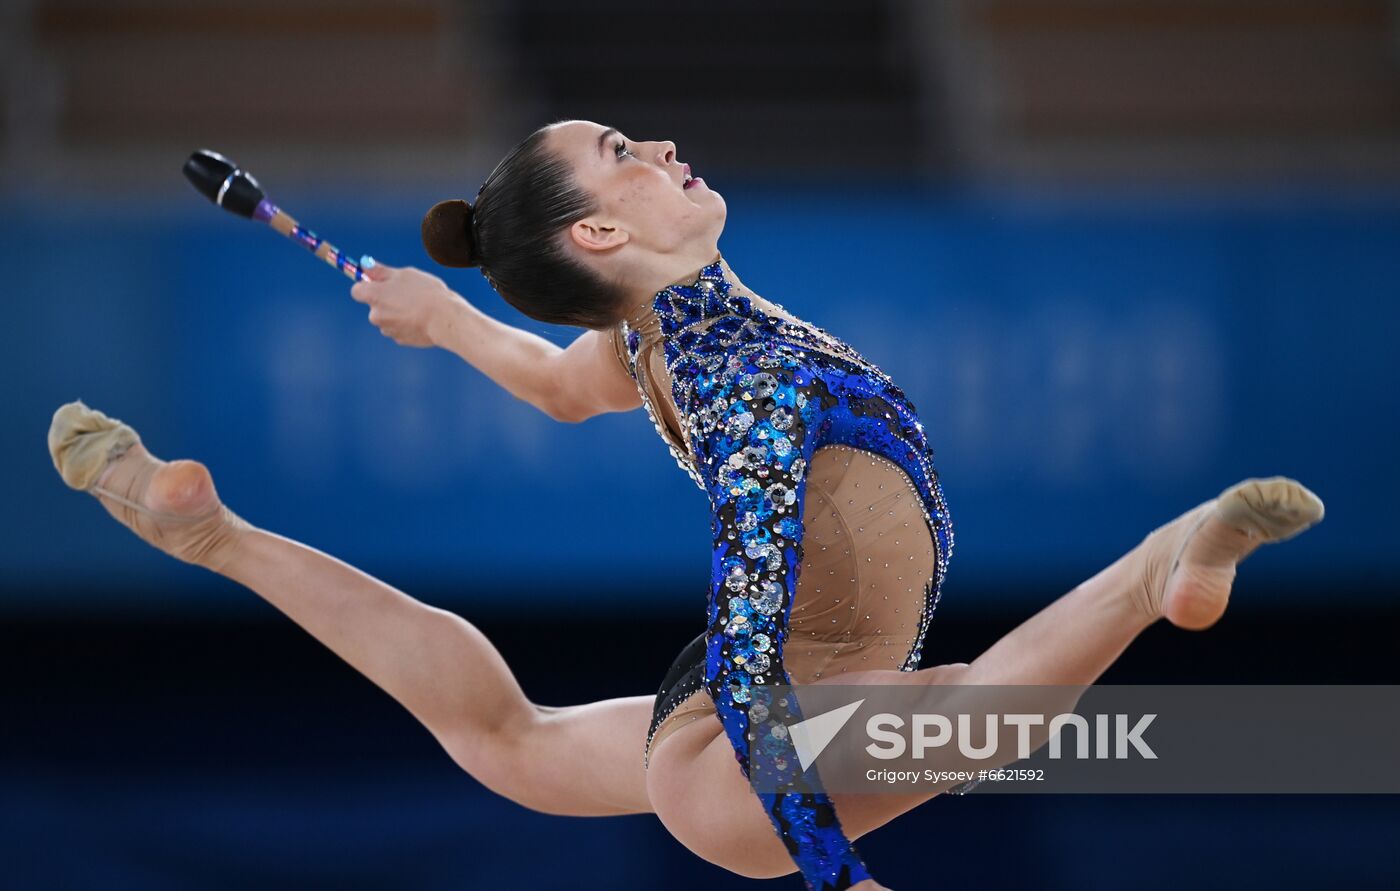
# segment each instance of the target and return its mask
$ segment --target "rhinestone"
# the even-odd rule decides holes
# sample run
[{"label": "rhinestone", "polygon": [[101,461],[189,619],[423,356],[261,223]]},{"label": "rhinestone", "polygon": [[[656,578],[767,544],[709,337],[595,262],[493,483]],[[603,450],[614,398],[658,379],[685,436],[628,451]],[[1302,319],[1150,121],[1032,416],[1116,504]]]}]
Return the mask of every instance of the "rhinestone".
[{"label": "rhinestone", "polygon": [[796,491],[782,483],[774,483],[765,490],[767,497],[776,505],[792,505],[796,500]]},{"label": "rhinestone", "polygon": [[732,437],[737,437],[747,432],[754,422],[754,417],[752,413],[748,411],[744,411],[737,414],[729,416],[726,420],[725,425],[725,432]]},{"label": "rhinestone", "polygon": [[770,666],[770,659],[768,655],[761,653],[756,653],[748,660],[744,666],[745,670],[753,674],[760,674],[768,670]]},{"label": "rhinestone", "polygon": [[760,585],[758,593],[750,597],[750,602],[755,610],[761,614],[770,616],[775,614],[781,610],[784,592],[782,586],[773,581],[765,581]]}]

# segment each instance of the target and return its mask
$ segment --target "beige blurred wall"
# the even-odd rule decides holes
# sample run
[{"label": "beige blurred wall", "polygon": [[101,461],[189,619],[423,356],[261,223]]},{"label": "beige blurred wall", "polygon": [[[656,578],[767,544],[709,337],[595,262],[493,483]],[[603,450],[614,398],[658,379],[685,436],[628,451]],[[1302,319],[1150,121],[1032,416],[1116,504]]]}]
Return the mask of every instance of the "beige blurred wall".
[{"label": "beige blurred wall", "polygon": [[1396,179],[1400,172],[1400,4],[1387,0],[881,0],[852,4],[803,0],[730,0],[648,7],[584,4],[569,0],[244,0],[6,0],[0,7],[0,187],[121,192],[168,180],[170,167],[196,146],[216,147],[268,176],[355,183],[367,191],[482,176],[509,145],[539,124],[559,117],[586,117],[616,125],[635,138],[673,138],[696,166],[784,180],[825,173],[966,180],[1296,177]]}]

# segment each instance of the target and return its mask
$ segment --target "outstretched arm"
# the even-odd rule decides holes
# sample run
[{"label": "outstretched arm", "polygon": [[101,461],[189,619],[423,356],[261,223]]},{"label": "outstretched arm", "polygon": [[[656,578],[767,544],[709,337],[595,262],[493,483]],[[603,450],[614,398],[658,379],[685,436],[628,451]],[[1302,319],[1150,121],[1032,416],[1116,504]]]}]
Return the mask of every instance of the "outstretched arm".
[{"label": "outstretched arm", "polygon": [[[783,724],[770,721],[767,688],[791,683],[784,661],[792,603],[801,562],[806,468],[811,459],[822,407],[809,372],[798,363],[765,368],[750,363],[732,380],[723,375],[702,381],[696,398],[713,411],[693,441],[710,496],[714,545],[707,631],[706,683],[744,776],[750,776],[750,755],[763,751],[765,768],[780,780],[795,778],[797,760]],[[759,792],[759,797],[811,891],[841,891],[871,877],[842,829],[831,801],[823,792]]]},{"label": "outstretched arm", "polygon": [[562,422],[577,423],[600,413],[631,410],[642,405],[634,382],[619,363],[606,331],[587,330],[564,349],[535,334],[493,319],[447,287],[441,278],[411,267],[395,268],[376,263],[365,267],[368,278],[351,286],[351,297],[370,306],[369,321],[400,345],[420,347],[437,346],[454,353],[515,396]]}]

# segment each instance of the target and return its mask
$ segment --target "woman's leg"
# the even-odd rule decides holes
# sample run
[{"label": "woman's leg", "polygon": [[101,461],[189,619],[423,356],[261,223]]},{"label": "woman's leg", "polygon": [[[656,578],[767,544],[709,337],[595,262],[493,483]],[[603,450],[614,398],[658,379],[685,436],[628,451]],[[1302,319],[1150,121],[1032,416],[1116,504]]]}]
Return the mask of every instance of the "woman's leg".
[{"label": "woman's leg", "polygon": [[[849,672],[817,683],[873,684],[1059,685],[1074,687],[1091,685],[1141,631],[1163,616],[1183,627],[1198,629],[1212,624],[1224,610],[1238,563],[1262,543],[1290,538],[1322,518],[1321,501],[1295,482],[1279,479],[1245,482],[1150,533],[1137,547],[1024,622],[968,665],[945,665],[914,672],[885,671]],[[704,858],[750,876],[783,876],[794,871],[790,857],[768,830],[769,823],[748,783],[734,767],[732,750],[717,720],[700,720],[677,730],[653,750],[648,780],[658,816],[687,847]],[[858,838],[937,794],[926,791],[916,794],[831,794],[847,836]]]},{"label": "woman's leg", "polygon": [[[1074,690],[1093,684],[1143,630],[1162,617],[1183,628],[1199,631],[1215,623],[1225,610],[1238,564],[1261,545],[1293,537],[1323,518],[1322,501],[1291,479],[1247,480],[1148,534],[1134,549],[1027,620],[966,666],[941,666],[886,679],[890,683],[985,685],[1052,685],[1065,688],[1054,710],[1071,710],[1079,699]],[[834,796],[843,824],[854,820],[853,832],[868,832],[933,796],[922,794],[903,796]],[[852,678],[844,683],[878,683],[873,679]]]},{"label": "woman's leg", "polygon": [[528,700],[498,650],[478,628],[453,613],[427,605],[337,559],[305,545],[262,530],[250,530],[221,572],[256,592],[401,703],[422,722],[460,766],[488,788],[524,806],[547,813],[592,816],[650,812],[641,754],[655,696],[627,697],[562,708],[536,705]]},{"label": "woman's leg", "polygon": [[1246,481],[1150,533],[1138,546],[1022,624],[983,653],[953,681],[943,671],[935,682],[986,685],[1091,685],[1142,630],[1162,617],[1189,630],[1201,630],[1215,623],[1225,611],[1238,564],[1261,545],[1293,537],[1323,518],[1322,501],[1298,483],[1282,478]]},{"label": "woman's leg", "polygon": [[457,763],[490,789],[532,809],[558,814],[597,815],[650,812],[641,755],[654,697],[638,696],[567,708],[539,707],[528,700],[499,652],[477,628],[454,614],[425,604],[325,553],[245,523],[222,506],[207,470],[194,461],[164,462],[150,455],[131,428],[77,403],[59,409],[49,435],[55,464],[69,485],[92,492],[112,514],[150,544],[180,559],[209,568],[255,591],[406,707],[436,737]]}]

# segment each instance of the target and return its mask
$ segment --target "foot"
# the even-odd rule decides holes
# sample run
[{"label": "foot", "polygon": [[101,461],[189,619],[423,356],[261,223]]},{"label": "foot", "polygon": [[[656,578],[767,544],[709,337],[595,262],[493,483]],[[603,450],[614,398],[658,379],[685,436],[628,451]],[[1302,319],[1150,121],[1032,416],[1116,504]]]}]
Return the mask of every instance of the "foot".
[{"label": "foot", "polygon": [[217,572],[226,565],[241,538],[251,527],[221,504],[208,470],[200,463],[188,460],[167,462],[150,455],[133,428],[77,401],[60,407],[54,414],[47,441],[56,468],[70,487],[93,494],[111,514],[149,544],[185,562],[200,565]]},{"label": "foot", "polygon": [[1323,503],[1316,495],[1296,481],[1282,477],[1245,480],[1151,533],[1140,546],[1145,560],[1141,591],[1137,592],[1143,608],[1154,618],[1163,617],[1180,627],[1198,631],[1214,624],[1225,610],[1238,564],[1260,545],[1290,539],[1324,518]]}]

